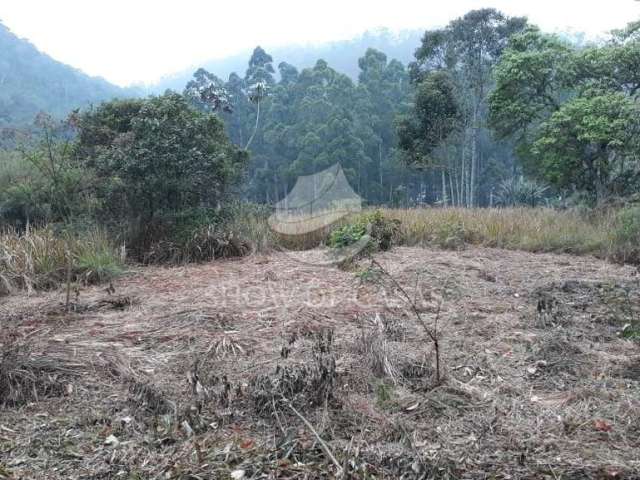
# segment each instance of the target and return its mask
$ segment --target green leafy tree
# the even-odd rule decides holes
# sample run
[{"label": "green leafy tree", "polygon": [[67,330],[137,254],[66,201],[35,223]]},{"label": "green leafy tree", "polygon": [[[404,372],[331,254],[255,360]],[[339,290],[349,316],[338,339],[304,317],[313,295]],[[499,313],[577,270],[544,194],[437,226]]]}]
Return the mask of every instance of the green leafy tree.
[{"label": "green leafy tree", "polygon": [[[455,92],[455,86],[448,72],[444,70],[437,70],[426,76],[416,88],[415,97],[415,105],[411,116],[402,117],[398,124],[399,148],[403,152],[406,163],[420,167],[433,166],[439,166],[439,160],[434,160],[434,152],[442,146],[460,126],[460,111]],[[443,203],[448,203],[446,178],[444,168],[441,173]]]},{"label": "green leafy tree", "polygon": [[215,207],[226,200],[231,188],[240,179],[246,160],[246,154],[231,145],[224,131],[223,124],[216,116],[200,112],[192,108],[184,97],[175,93],[168,93],[162,96],[145,99],[108,102],[81,115],[78,122],[79,137],[75,153],[96,176],[96,195],[102,202],[103,212],[112,218],[130,218],[148,222],[167,213],[203,206]]},{"label": "green leafy tree", "polygon": [[[419,183],[398,160],[395,151],[397,136],[394,126],[395,115],[408,108],[409,81],[407,72],[400,62],[388,59],[384,53],[369,49],[359,61],[360,73],[357,83],[330,67],[324,60],[320,60],[312,67],[300,71],[285,61],[278,65],[279,79],[276,83],[272,73],[271,58],[263,49],[256,49],[250,60],[245,79],[233,74],[225,85],[233,110],[232,114],[220,112],[233,142],[243,146],[248,145],[251,156],[245,195],[254,201],[271,203],[285,196],[295,182],[297,176],[313,173],[339,162],[352,184],[362,196],[373,202],[390,202],[398,185],[409,182]],[[257,82],[265,85],[267,95],[260,98],[259,104],[251,102],[249,85]]]},{"label": "green leafy tree", "polygon": [[365,189],[360,193],[371,201],[390,201],[390,191],[399,181],[398,174],[406,169],[398,160],[394,150],[397,144],[397,133],[395,127],[395,117],[409,109],[409,80],[405,67],[396,60],[389,60],[383,52],[369,48],[359,60],[360,73],[358,79],[355,113],[357,135],[364,142],[366,155],[371,159],[370,167],[366,171]]},{"label": "green leafy tree", "polygon": [[441,146],[458,127],[460,114],[453,82],[449,74],[445,71],[435,71],[422,80],[416,89],[413,116],[401,119],[399,123],[399,147],[407,155],[409,163],[413,163],[425,165],[433,162],[433,151]]},{"label": "green leafy tree", "polygon": [[299,74],[298,70],[292,65],[286,62],[282,62],[278,65],[278,69],[280,74],[280,84],[283,86],[294,85],[297,81]]},{"label": "green leafy tree", "polygon": [[200,68],[194,73],[193,78],[186,86],[184,90],[184,95],[198,108],[204,111],[214,112],[221,111],[228,113],[232,113],[232,108],[228,93],[225,88],[224,82],[214,75],[204,69]]},{"label": "green leafy tree", "polygon": [[[527,23],[525,18],[517,17],[508,17],[494,9],[473,10],[444,28],[425,32],[421,45],[416,52],[416,60],[410,67],[410,72],[413,83],[417,87],[434,72],[442,70],[447,71],[455,84],[456,99],[460,112],[460,135],[453,137],[448,145],[443,145],[443,165],[450,174],[457,173],[458,188],[453,188],[453,178],[449,181],[452,197],[457,189],[463,195],[457,194],[459,202],[471,207],[478,203],[478,179],[482,174],[481,158],[490,158],[487,152],[481,150],[483,146],[494,149],[490,142],[483,141],[483,137],[487,138],[486,131],[486,105],[488,96],[493,87],[492,72],[508,43],[510,37],[524,29]],[[451,150],[459,157],[459,161],[454,161],[455,155],[451,155]],[[445,197],[446,184],[443,188],[443,197]]]},{"label": "green leafy tree", "polygon": [[576,77],[575,72],[574,50],[571,45],[555,36],[541,34],[537,28],[531,26],[527,31],[513,38],[510,46],[503,56],[495,71],[497,85],[490,97],[490,124],[503,138],[514,135],[518,137],[520,148],[527,145],[527,137],[531,132],[528,126],[538,124],[558,108],[564,98],[571,94],[573,81]]},{"label": "green leafy tree", "polygon": [[547,181],[561,188],[590,192],[597,201],[601,201],[613,193],[612,188],[616,183],[616,177],[621,174],[625,175],[624,163],[640,154],[640,106],[628,96],[619,92],[590,90],[563,104],[541,127],[532,149]]},{"label": "green leafy tree", "polygon": [[36,118],[34,126],[34,135],[25,139],[20,148],[11,154],[0,154],[0,218],[20,228],[25,227],[27,223],[67,222],[74,218],[91,214],[92,203],[86,187],[92,183],[91,173],[72,157],[73,122],[59,121],[41,112]]},{"label": "green leafy tree", "polygon": [[258,130],[260,118],[260,108],[263,101],[269,93],[269,89],[274,85],[275,81],[273,75],[275,72],[272,65],[273,59],[259,45],[254,51],[249,61],[249,67],[245,76],[245,83],[249,100],[256,106],[255,123],[253,131],[246,144],[245,149],[249,148]]},{"label": "green leafy tree", "polygon": [[638,163],[640,152],[638,137],[640,118],[638,102],[639,84],[635,65],[640,58],[640,41],[627,37],[621,41],[619,36],[605,46],[579,49],[561,41],[556,37],[542,34],[536,29],[530,29],[523,34],[515,37],[496,70],[497,86],[490,99],[492,126],[500,136],[516,138],[519,155],[529,170],[558,188],[590,194],[595,202],[601,202],[613,194],[626,194],[638,178],[640,170]]}]

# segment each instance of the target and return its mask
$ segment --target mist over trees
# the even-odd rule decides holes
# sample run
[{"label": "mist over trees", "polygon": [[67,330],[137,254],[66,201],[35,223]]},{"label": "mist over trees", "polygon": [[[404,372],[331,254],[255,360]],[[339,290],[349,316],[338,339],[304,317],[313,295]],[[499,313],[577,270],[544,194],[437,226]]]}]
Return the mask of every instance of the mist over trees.
[{"label": "mist over trees", "polygon": [[[238,145],[248,145],[251,155],[246,194],[251,201],[271,203],[284,196],[298,176],[314,173],[339,161],[355,190],[370,203],[402,205],[433,203],[467,206],[492,204],[501,184],[519,172],[511,143],[495,140],[487,125],[487,99],[493,87],[493,70],[511,35],[525,28],[526,19],[508,18],[494,10],[488,9],[472,12],[442,29],[426,31],[409,68],[379,50],[368,48],[358,60],[358,74],[355,80],[335,69],[322,58],[312,67],[300,70],[286,61],[274,66],[273,57],[259,47],[252,54],[245,74],[232,73],[226,82],[203,69],[199,69],[189,86],[205,76],[228,96],[231,111],[222,114],[232,141]],[[452,103],[446,107],[442,98],[436,98],[438,91]],[[202,102],[195,97],[194,105],[203,108]],[[255,95],[256,84],[260,92],[258,102]]]},{"label": "mist over trees", "polygon": [[232,112],[223,113],[231,140],[238,145],[249,145],[251,157],[246,194],[251,200],[271,203],[283,197],[299,175],[310,174],[340,162],[351,184],[370,202],[391,202],[409,171],[395,160],[394,151],[396,136],[394,125],[395,116],[407,106],[409,91],[408,75],[404,66],[396,60],[389,60],[384,53],[369,48],[358,62],[360,71],[357,83],[334,69],[325,60],[318,60],[314,67],[299,71],[291,64],[282,61],[277,67],[280,79],[276,80],[272,57],[259,46],[253,53],[244,77],[232,73],[224,85],[219,79],[212,80],[230,94]]},{"label": "mist over trees", "polygon": [[7,27],[0,22],[0,128],[13,127],[22,127],[33,122],[35,117],[41,110],[58,117],[65,117],[72,109],[86,106],[92,103],[99,103],[117,96],[123,97],[137,95],[137,90],[120,88],[100,78],[91,77],[76,69],[58,62],[35,48],[31,43],[14,35]]},{"label": "mist over trees", "polygon": [[[347,75],[353,80],[357,80],[359,73],[358,60],[369,47],[386,53],[389,58],[394,58],[406,65],[413,60],[413,54],[424,32],[423,30],[410,30],[395,32],[382,28],[365,32],[357,37],[347,40],[340,40],[317,44],[295,44],[279,46],[267,49],[274,61],[274,67],[283,62],[295,65],[299,70],[313,67],[318,59],[323,59],[336,70]],[[236,72],[241,74],[245,71],[248,59],[253,52],[249,50],[224,58],[207,61],[198,66],[223,78],[228,78],[231,73]],[[150,93],[161,93],[168,89],[180,91],[192,76],[193,69],[188,69],[166,76],[157,83],[146,87]],[[279,80],[279,71],[275,75]]]},{"label": "mist over trees", "polygon": [[444,204],[450,199],[452,204],[471,207],[492,202],[491,198],[496,186],[495,180],[513,168],[513,158],[494,141],[487,127],[487,98],[493,87],[493,70],[511,36],[524,28],[527,22],[525,18],[510,18],[493,9],[471,11],[442,29],[426,32],[416,53],[416,61],[410,65],[411,83],[416,86],[414,116],[403,119],[400,130],[402,139],[401,147],[408,162],[440,169],[442,182],[441,195]]},{"label": "mist over trees", "polygon": [[517,151],[527,172],[565,191],[583,194],[599,203],[613,196],[624,197],[636,193],[640,184],[640,33],[640,23],[634,23],[624,30],[616,32],[610,41],[603,45],[578,48],[532,27],[514,38],[495,72],[497,87],[491,96],[491,123],[497,133],[503,138],[515,139]]}]

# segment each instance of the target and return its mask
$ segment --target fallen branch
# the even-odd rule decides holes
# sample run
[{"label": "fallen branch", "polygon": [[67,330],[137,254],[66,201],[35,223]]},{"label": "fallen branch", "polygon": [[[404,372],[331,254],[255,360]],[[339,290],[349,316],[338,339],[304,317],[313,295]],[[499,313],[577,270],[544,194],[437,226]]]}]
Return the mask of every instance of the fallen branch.
[{"label": "fallen branch", "polygon": [[342,477],[344,472],[343,468],[338,462],[328,445],[324,441],[317,432],[313,426],[287,399],[283,397],[284,401],[287,405],[303,422],[311,431],[314,435],[320,444],[323,450],[329,459],[333,462],[337,469],[337,477]]}]

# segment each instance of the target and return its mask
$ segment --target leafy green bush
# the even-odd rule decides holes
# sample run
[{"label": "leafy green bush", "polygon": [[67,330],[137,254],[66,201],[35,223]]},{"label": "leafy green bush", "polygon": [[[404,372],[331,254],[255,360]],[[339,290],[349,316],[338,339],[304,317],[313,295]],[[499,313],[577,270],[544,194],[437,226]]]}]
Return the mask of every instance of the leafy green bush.
[{"label": "leafy green bush", "polygon": [[367,234],[367,226],[359,222],[357,223],[348,224],[340,227],[331,232],[327,244],[332,248],[343,248],[354,244],[357,242]]},{"label": "leafy green bush", "polygon": [[397,242],[399,233],[400,221],[396,219],[388,219],[380,210],[376,210],[364,216],[363,221],[371,226],[371,238],[377,243],[377,247],[379,250],[386,251],[390,250],[393,244]]},{"label": "leafy green bush", "polygon": [[183,96],[175,93],[167,93],[161,96],[142,99],[116,100],[104,103],[94,109],[81,114],[77,119],[78,139],[74,146],[75,157],[94,172],[97,180],[94,195],[101,201],[101,217],[110,220],[127,220],[159,223],[165,216],[203,206],[217,207],[227,201],[232,188],[241,180],[248,155],[229,141],[222,121],[216,116],[194,110]]},{"label": "leafy green bush", "polygon": [[360,215],[353,223],[349,223],[334,230],[330,233],[327,243],[330,248],[341,248],[350,246],[361,240],[365,235],[369,235],[370,241],[367,250],[379,250],[386,251],[390,249],[395,241],[398,234],[400,221],[386,218],[380,210],[373,210],[375,211]]},{"label": "leafy green bush", "polygon": [[40,130],[39,135],[26,139],[24,148],[19,151],[0,151],[0,219],[3,223],[19,229],[25,229],[27,224],[42,225],[53,222],[68,222],[72,219],[90,214],[96,203],[86,193],[93,182],[92,172],[84,168],[71,154],[70,123],[56,121],[44,114],[40,114],[36,120],[36,124]]},{"label": "leafy green bush", "polygon": [[640,341],[640,323],[634,324],[629,324],[624,327],[621,334],[622,338],[631,340],[635,340]]}]

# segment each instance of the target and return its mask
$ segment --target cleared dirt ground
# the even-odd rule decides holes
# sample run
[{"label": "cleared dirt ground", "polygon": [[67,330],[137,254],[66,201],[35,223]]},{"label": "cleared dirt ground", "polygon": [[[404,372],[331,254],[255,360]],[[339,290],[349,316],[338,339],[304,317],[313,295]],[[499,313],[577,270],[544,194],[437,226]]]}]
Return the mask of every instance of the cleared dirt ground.
[{"label": "cleared dirt ground", "polygon": [[413,248],[397,248],[375,257],[412,297],[424,321],[431,326],[440,307],[438,330],[441,341],[443,381],[435,384],[433,345],[391,283],[364,260],[348,271],[302,263],[281,252],[178,268],[136,268],[109,287],[92,287],[71,293],[72,313],[64,313],[64,291],[0,298],[2,359],[0,370],[0,479],[103,479],[348,478],[461,478],[640,479],[640,342],[627,334],[640,326],[640,280],[636,269],[587,258],[474,248],[458,252]]}]

